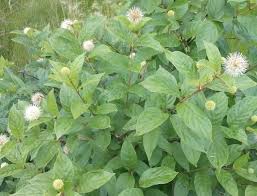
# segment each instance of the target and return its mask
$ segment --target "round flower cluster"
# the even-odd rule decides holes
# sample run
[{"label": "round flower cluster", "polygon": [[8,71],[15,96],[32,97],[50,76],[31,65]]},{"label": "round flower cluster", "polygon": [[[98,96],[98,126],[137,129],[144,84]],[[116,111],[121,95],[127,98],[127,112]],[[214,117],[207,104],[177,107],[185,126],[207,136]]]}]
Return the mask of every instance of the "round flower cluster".
[{"label": "round flower cluster", "polygon": [[34,105],[39,106],[41,103],[44,97],[44,95],[42,93],[38,92],[36,93],[33,95],[32,94],[31,100],[33,104]]},{"label": "round flower cluster", "polygon": [[88,40],[84,41],[82,45],[83,45],[83,49],[87,52],[89,52],[93,50],[95,46],[93,40]]},{"label": "round flower cluster", "polygon": [[29,121],[33,121],[38,119],[39,118],[41,114],[41,110],[39,106],[34,105],[30,105],[26,107],[24,115],[25,120]]},{"label": "round flower cluster", "polygon": [[132,7],[132,8],[128,10],[127,15],[128,20],[132,23],[135,24],[137,24],[142,21],[144,15],[140,8],[136,7]]},{"label": "round flower cluster", "polygon": [[25,120],[30,122],[31,121],[37,120],[41,115],[41,110],[40,105],[44,98],[44,95],[42,93],[38,92],[37,92],[31,96],[31,98],[32,104],[31,104],[25,108],[24,116]]},{"label": "round flower cluster", "polygon": [[78,20],[65,19],[64,22],[63,20],[60,26],[61,28],[66,29],[71,31],[72,29],[73,31],[73,25],[79,22],[78,21]]},{"label": "round flower cluster", "polygon": [[71,74],[71,70],[67,67],[62,67],[61,72],[62,75],[65,76],[69,76]]},{"label": "round flower cluster", "polygon": [[9,140],[9,137],[4,134],[0,134],[0,148],[6,144]]},{"label": "round flower cluster", "polygon": [[64,184],[62,180],[60,179],[55,179],[53,182],[53,188],[58,191],[59,191],[63,188]]},{"label": "round flower cluster", "polygon": [[216,106],[216,103],[214,101],[210,100],[209,100],[205,102],[205,108],[210,111],[214,110]]},{"label": "round flower cluster", "polygon": [[244,74],[246,71],[248,67],[248,62],[245,56],[238,52],[234,52],[236,53],[230,53],[227,58],[224,59],[224,69],[227,74],[232,76],[233,77],[237,77]]}]

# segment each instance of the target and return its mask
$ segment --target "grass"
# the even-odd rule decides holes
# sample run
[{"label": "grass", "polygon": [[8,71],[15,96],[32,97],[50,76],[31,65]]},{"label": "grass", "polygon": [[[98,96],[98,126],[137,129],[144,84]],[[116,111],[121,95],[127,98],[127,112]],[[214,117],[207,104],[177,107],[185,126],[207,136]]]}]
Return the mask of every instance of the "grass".
[{"label": "grass", "polygon": [[106,15],[113,13],[109,8],[113,5],[111,4],[118,1],[116,0],[39,0],[0,0],[0,55],[7,59],[15,62],[19,67],[27,62],[28,55],[26,51],[20,45],[16,44],[11,41],[13,35],[9,32],[19,29],[21,30],[27,27],[31,27],[40,29],[48,24],[52,26],[59,26],[60,22],[65,18],[72,18],[81,19],[86,16],[92,12],[97,12],[99,11]]}]

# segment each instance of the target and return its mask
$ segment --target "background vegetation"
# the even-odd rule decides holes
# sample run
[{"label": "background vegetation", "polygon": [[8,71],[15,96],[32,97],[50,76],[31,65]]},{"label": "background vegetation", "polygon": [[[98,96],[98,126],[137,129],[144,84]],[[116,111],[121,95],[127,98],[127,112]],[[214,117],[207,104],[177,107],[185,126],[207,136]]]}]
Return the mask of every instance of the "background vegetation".
[{"label": "background vegetation", "polygon": [[15,61],[17,64],[21,65],[27,62],[29,58],[27,51],[21,46],[11,41],[14,36],[11,32],[18,29],[23,29],[26,27],[32,27],[38,29],[40,29],[49,24],[51,26],[59,26],[63,19],[68,18],[75,19],[73,18],[80,19],[84,18],[87,16],[95,13],[102,14],[108,16],[115,15],[117,11],[117,7],[119,3],[126,4],[127,0],[121,1],[123,0],[44,0],[40,1],[36,0],[1,0],[0,3],[0,56],[2,55],[7,59]]},{"label": "background vegetation", "polygon": [[[257,0],[179,0],[75,1],[41,1],[10,1],[1,1],[3,35],[0,64],[0,196],[147,196],[256,196],[257,188],[257,28]],[[72,19],[65,25],[60,25],[65,18]]]}]

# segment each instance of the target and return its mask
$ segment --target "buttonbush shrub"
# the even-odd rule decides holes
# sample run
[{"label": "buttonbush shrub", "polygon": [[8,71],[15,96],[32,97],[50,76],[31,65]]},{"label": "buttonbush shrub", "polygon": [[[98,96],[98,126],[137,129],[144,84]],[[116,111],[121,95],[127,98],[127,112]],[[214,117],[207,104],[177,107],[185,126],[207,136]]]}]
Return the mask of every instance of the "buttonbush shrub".
[{"label": "buttonbush shrub", "polygon": [[253,0],[139,0],[137,1],[122,1],[117,6],[117,16],[107,17],[100,14],[89,16],[83,21],[74,18],[64,20],[57,29],[46,26],[42,31],[29,27],[12,32],[16,35],[13,41],[23,45],[32,57],[29,63],[17,70],[12,68],[13,63],[3,58],[0,59],[0,93],[0,131],[0,152],[1,164],[0,173],[1,195],[26,196],[58,195],[77,196],[81,195],[96,196],[206,196],[217,195],[250,196],[257,195],[257,85],[256,67],[257,63],[257,2]]}]

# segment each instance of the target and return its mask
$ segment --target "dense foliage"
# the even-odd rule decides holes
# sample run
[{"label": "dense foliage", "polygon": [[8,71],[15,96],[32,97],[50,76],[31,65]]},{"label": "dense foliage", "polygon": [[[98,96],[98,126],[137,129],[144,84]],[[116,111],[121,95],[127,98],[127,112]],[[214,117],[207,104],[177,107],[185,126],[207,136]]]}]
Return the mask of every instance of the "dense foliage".
[{"label": "dense foliage", "polygon": [[13,32],[16,36],[13,41],[23,45],[28,51],[31,57],[30,63],[18,70],[12,69],[13,63],[3,58],[0,59],[0,112],[0,150],[1,166],[0,171],[1,195],[27,196],[58,195],[77,196],[81,195],[96,196],[188,196],[209,196],[214,195],[253,196],[257,195],[257,80],[256,72],[257,68],[257,2],[253,0],[138,0],[115,5],[121,14],[114,17],[107,17],[100,14],[90,16],[84,21],[67,19],[60,24],[60,28],[45,27],[42,31],[29,27]]}]

